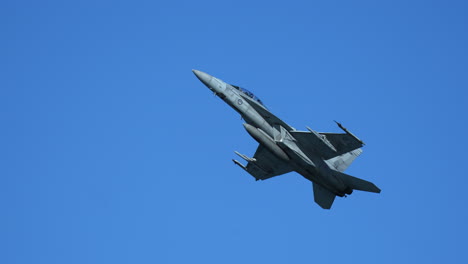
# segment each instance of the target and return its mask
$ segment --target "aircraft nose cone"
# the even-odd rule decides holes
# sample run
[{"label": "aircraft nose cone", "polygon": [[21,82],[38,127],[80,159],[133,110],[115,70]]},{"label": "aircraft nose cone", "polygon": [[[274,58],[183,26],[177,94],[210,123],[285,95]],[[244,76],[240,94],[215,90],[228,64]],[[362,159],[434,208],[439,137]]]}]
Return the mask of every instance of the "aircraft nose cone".
[{"label": "aircraft nose cone", "polygon": [[193,69],[192,71],[196,76],[199,80],[207,86],[209,87],[209,84],[212,78],[212,76],[208,74],[201,71],[200,71]]}]

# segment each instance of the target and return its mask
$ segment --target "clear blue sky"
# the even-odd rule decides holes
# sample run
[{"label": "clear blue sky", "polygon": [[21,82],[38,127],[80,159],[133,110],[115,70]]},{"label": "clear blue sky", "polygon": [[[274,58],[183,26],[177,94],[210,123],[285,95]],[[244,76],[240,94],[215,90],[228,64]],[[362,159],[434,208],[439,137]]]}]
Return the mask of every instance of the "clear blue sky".
[{"label": "clear blue sky", "polygon": [[[0,3],[0,263],[80,263],[461,263],[465,259],[468,233],[467,196],[468,177],[466,168],[468,95],[468,1],[462,1],[171,1],[7,1]],[[239,115],[212,94],[192,74],[191,69],[198,69],[253,91],[274,113],[299,130],[308,126],[320,131],[340,132],[332,120],[339,120],[367,143],[363,153],[346,172],[374,182],[383,190],[380,195],[355,191],[350,197],[337,199],[329,212],[314,204],[311,183],[294,173],[259,183],[231,162],[235,150],[252,156],[258,144],[244,131]]]}]

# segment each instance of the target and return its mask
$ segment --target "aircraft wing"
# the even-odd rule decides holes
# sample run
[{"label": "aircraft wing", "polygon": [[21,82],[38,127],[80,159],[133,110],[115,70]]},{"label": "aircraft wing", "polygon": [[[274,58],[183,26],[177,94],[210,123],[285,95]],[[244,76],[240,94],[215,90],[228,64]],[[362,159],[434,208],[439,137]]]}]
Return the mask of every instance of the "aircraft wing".
[{"label": "aircraft wing", "polygon": [[290,131],[291,135],[303,146],[306,152],[315,152],[320,154],[323,158],[327,160],[355,150],[363,146],[363,143],[355,137],[346,133],[347,134],[331,133],[320,133],[310,130],[309,132],[301,131]]},{"label": "aircraft wing", "polygon": [[315,131],[311,130],[310,132],[302,131],[290,131],[290,133],[299,143],[301,148],[306,152],[316,152],[320,153],[320,155],[326,159],[330,159],[339,155],[332,144],[321,135]]},{"label": "aircraft wing", "polygon": [[340,155],[354,150],[362,147],[363,146],[363,142],[359,140],[355,137],[354,136],[347,133],[320,133],[318,134],[324,135],[329,142],[334,146],[336,150],[338,155]]},{"label": "aircraft wing", "polygon": [[258,180],[264,180],[269,178],[287,173],[293,171],[288,164],[278,158],[264,147],[260,144],[254,156],[255,161],[247,163],[246,170],[248,172]]}]

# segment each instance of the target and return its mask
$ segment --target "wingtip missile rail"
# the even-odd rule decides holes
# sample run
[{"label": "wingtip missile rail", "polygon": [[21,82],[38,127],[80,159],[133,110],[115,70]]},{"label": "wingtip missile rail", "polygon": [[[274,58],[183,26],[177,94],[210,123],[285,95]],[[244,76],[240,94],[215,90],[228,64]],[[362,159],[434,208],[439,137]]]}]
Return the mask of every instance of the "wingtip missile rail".
[{"label": "wingtip missile rail", "polygon": [[360,139],[344,127],[343,126],[343,125],[335,120],[334,121],[338,126],[341,129],[347,134],[349,135],[359,142],[363,145],[365,145],[365,143]]}]

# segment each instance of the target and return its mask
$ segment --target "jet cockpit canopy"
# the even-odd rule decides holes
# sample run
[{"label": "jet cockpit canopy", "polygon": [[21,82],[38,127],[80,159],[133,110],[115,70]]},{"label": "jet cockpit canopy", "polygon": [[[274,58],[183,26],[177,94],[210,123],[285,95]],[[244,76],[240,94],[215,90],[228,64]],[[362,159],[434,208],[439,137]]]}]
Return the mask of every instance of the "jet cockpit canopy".
[{"label": "jet cockpit canopy", "polygon": [[246,95],[254,100],[260,104],[264,106],[263,102],[251,92],[244,88],[234,85],[231,84],[231,86],[232,86],[236,89],[242,92]]}]

